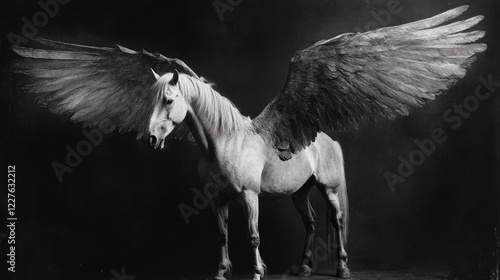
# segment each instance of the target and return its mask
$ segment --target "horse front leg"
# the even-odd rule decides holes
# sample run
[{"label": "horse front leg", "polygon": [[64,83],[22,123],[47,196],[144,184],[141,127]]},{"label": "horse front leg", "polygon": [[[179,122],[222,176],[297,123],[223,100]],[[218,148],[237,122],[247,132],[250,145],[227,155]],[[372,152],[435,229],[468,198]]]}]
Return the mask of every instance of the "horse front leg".
[{"label": "horse front leg", "polygon": [[252,248],[253,252],[254,260],[254,273],[253,280],[259,280],[264,278],[266,271],[266,267],[261,257],[259,252],[260,238],[258,228],[259,206],[259,201],[258,194],[252,191],[248,190],[243,190],[243,206],[248,222],[250,244]]},{"label": "horse front leg", "polygon": [[229,199],[220,195],[215,201],[215,212],[218,225],[219,234],[218,238],[220,246],[221,258],[218,268],[218,272],[215,278],[217,280],[226,280],[226,276],[230,278],[231,272],[231,261],[229,260],[228,247],[228,209]]}]

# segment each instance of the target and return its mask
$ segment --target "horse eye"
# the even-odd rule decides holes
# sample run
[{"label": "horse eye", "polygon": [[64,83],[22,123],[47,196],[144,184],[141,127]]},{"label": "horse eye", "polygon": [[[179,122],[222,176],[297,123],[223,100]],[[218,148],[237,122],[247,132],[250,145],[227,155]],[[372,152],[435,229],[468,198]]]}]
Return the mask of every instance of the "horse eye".
[{"label": "horse eye", "polygon": [[169,105],[173,103],[173,99],[170,99],[166,97],[163,97],[162,101],[163,105],[164,106]]}]

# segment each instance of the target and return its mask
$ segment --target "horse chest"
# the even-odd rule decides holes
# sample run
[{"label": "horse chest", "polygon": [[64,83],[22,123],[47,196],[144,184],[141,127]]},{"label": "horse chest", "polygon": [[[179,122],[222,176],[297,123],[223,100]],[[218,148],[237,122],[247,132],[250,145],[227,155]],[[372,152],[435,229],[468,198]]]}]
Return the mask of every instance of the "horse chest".
[{"label": "horse chest", "polygon": [[250,136],[243,136],[239,137],[235,137],[221,145],[217,149],[215,160],[221,173],[238,189],[243,187],[248,188],[257,188],[260,184],[260,175],[262,172],[266,156],[263,150],[263,143],[254,137]]}]

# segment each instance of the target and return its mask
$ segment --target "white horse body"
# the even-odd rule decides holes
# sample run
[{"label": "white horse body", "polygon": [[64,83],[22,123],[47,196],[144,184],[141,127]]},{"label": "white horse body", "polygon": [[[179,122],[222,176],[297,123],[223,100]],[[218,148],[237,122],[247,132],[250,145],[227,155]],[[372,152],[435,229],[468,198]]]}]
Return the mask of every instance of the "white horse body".
[{"label": "white horse body", "polygon": [[260,241],[258,230],[258,196],[277,197],[292,195],[295,207],[302,215],[307,232],[301,274],[310,276],[314,227],[316,218],[308,197],[312,186],[317,185],[335,216],[332,221],[336,230],[338,249],[338,275],[345,278],[349,277],[349,271],[346,265],[347,257],[344,247],[348,208],[341,146],[324,133],[318,133],[315,141],[301,151],[297,152],[288,160],[280,160],[276,150],[255,128],[252,120],[241,115],[231,102],[213,90],[208,84],[184,74],[168,73],[163,76],[158,76],[157,81],[152,88],[159,101],[154,110],[151,121],[151,145],[157,149],[164,144],[153,139],[164,139],[174,128],[177,124],[185,119],[203,154],[199,167],[199,176],[205,184],[211,183],[219,188],[215,200],[215,211],[218,218],[219,228],[223,241],[221,245],[221,261],[217,278],[224,279],[229,273],[230,266],[227,243],[227,204],[230,197],[241,203],[249,220],[250,237],[255,257],[255,270],[254,279],[260,279],[265,273],[265,266],[260,256],[258,248]]},{"label": "white horse body", "polygon": [[[188,115],[188,124],[195,139],[206,139],[206,144],[201,140],[197,142],[205,153],[205,159],[210,166],[217,166],[217,171],[227,178],[233,185],[234,191],[241,192],[243,188],[256,192],[273,196],[290,195],[295,192],[307,182],[313,175],[322,182],[333,184],[341,179],[343,170],[342,152],[339,144],[322,132],[318,133],[316,140],[307,147],[295,154],[291,159],[284,161],[279,159],[275,149],[254,129],[252,120],[240,114],[236,107],[228,100],[212,89],[208,84],[180,73],[178,90],[187,106],[178,106],[186,109],[168,113],[168,118],[176,119],[175,114],[180,115],[179,120]],[[151,130],[156,137],[162,139],[172,131],[175,125],[168,121],[165,116],[160,115],[163,108],[159,104],[157,110],[153,114]],[[166,94],[174,101],[176,93],[168,92],[168,82],[174,77],[171,72],[158,79],[158,83],[166,85],[157,87],[166,90],[158,94]],[[232,110],[231,119],[216,119],[220,123],[216,126],[209,120],[214,117],[206,113],[220,112],[222,110]],[[201,103],[212,103],[211,106],[226,108],[209,110]],[[228,131],[221,132],[216,130],[223,128]],[[166,124],[154,120],[164,120]],[[164,132],[156,129],[164,127]],[[157,130],[159,135],[154,134]]]},{"label": "white horse body", "polygon": [[[240,192],[243,187],[263,195],[272,197],[290,195],[294,193],[299,189],[313,176],[319,181],[331,184],[341,180],[343,167],[341,146],[324,133],[319,133],[315,142],[293,156],[290,160],[282,161],[276,154],[276,150],[270,147],[260,135],[253,132],[249,128],[218,142],[216,157],[211,164],[217,164],[220,172],[232,182],[236,191]],[[235,159],[234,154],[240,155]]]}]

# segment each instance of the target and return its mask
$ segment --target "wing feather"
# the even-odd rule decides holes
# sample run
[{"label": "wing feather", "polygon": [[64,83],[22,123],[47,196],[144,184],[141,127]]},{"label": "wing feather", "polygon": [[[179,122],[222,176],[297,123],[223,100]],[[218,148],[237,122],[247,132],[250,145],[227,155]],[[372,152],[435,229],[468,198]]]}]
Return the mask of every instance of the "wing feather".
[{"label": "wing feather", "polygon": [[425,19],[397,26],[387,27],[378,29],[367,33],[371,33],[372,35],[387,34],[399,34],[431,28],[439,25],[449,21],[461,15],[468,9],[468,5],[465,5],[452,9],[438,15]]},{"label": "wing feather", "polygon": [[[36,100],[40,105],[47,106],[53,113],[65,115],[69,115],[72,121],[82,123],[86,126],[96,126],[108,132],[116,129],[120,132],[137,131],[137,138],[142,137],[147,130],[149,119],[153,106],[152,98],[149,94],[149,89],[155,80],[150,71],[150,67],[160,74],[176,70],[198,78],[196,74],[183,62],[177,59],[172,59],[159,54],[153,54],[143,50],[139,52],[120,46],[115,48],[87,46],[53,41],[45,39],[38,38],[32,40],[41,47],[33,48],[14,46],[13,50],[22,58],[15,60],[12,64],[14,71],[27,76],[27,84],[23,87],[26,92],[36,94]],[[185,128],[178,130],[186,133]]]},{"label": "wing feather", "polygon": [[382,28],[377,30],[357,34],[347,33],[328,40],[320,41],[308,48],[297,52],[291,59],[288,77],[284,89],[264,110],[253,122],[255,129],[272,145],[280,150],[284,147],[294,153],[309,145],[320,131],[331,128],[343,130],[365,118],[372,118],[378,115],[393,119],[396,115],[407,115],[410,109],[418,107],[446,91],[466,75],[466,70],[476,59],[477,54],[484,51],[487,45],[476,42],[485,35],[485,31],[466,31],[479,23],[485,17],[477,16],[465,20],[447,23],[467,10],[468,6],[461,6],[430,18],[398,26]]}]

